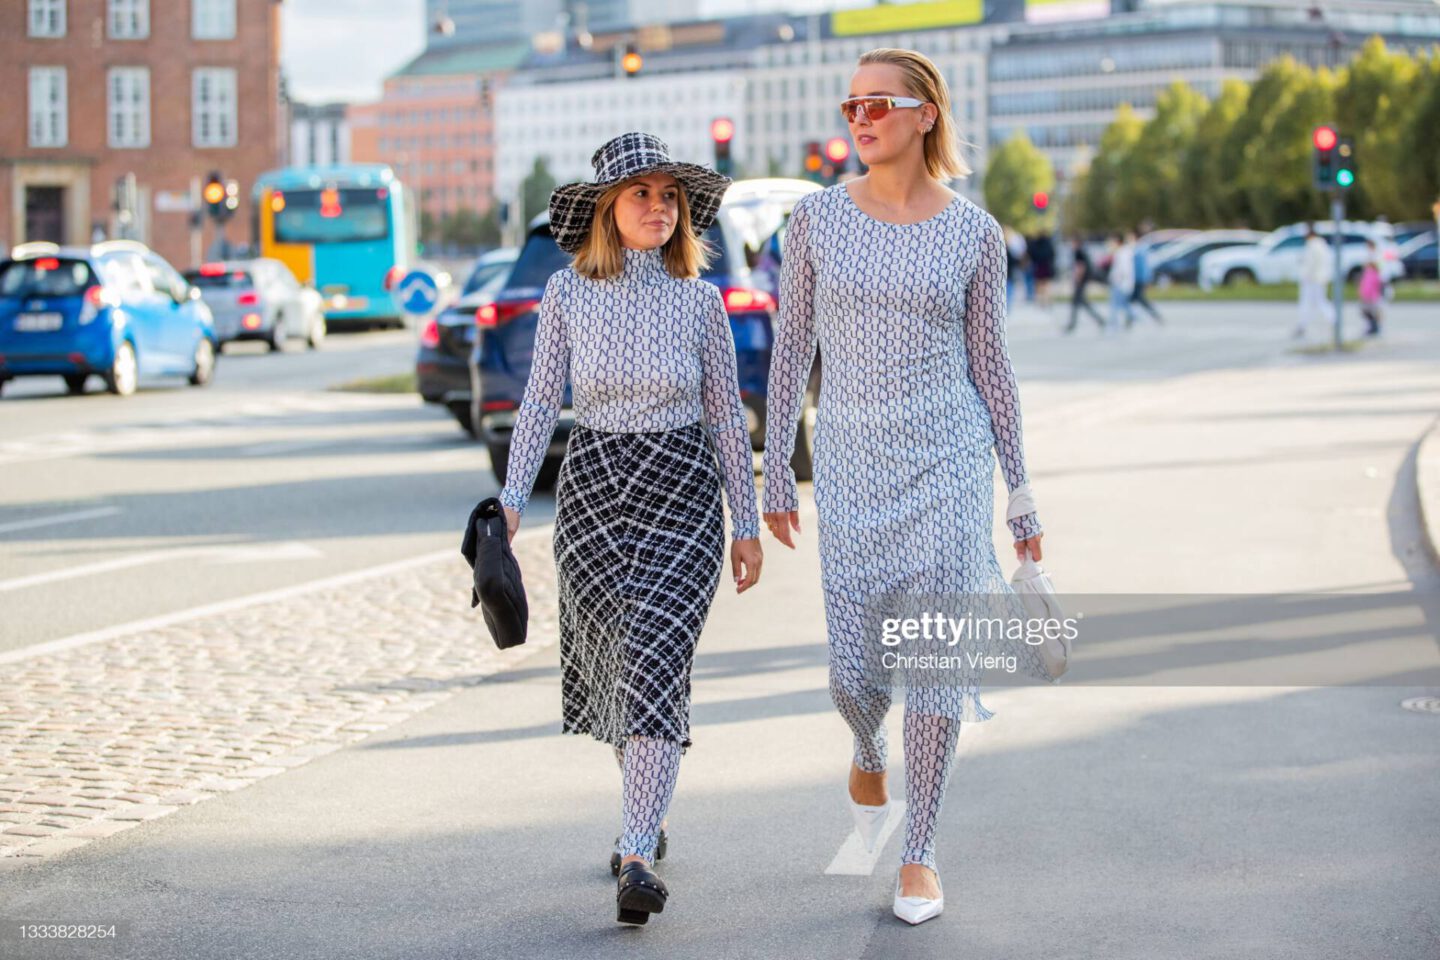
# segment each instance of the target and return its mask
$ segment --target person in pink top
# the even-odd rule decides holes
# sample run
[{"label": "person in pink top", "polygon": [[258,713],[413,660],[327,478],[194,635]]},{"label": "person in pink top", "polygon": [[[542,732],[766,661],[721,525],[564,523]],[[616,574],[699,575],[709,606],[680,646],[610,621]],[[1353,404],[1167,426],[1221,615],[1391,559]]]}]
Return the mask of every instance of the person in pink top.
[{"label": "person in pink top", "polygon": [[1377,246],[1373,240],[1368,240],[1366,261],[1358,285],[1358,293],[1361,306],[1361,313],[1367,324],[1366,336],[1379,336],[1384,298],[1384,285]]}]

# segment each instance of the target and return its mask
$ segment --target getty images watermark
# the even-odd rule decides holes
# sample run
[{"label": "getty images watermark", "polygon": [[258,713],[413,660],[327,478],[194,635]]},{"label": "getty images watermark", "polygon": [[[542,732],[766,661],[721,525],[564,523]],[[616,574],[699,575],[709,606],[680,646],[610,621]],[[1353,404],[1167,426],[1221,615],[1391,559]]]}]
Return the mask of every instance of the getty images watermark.
[{"label": "getty images watermark", "polygon": [[[959,668],[974,670],[999,670],[1014,674],[1020,670],[1021,654],[1004,652],[1005,647],[1013,648],[1018,644],[1033,648],[1063,640],[1073,644],[1080,634],[1080,617],[1049,617],[979,616],[969,611],[957,618],[937,609],[914,616],[884,618],[881,625],[880,644],[892,649],[909,642],[912,647],[922,644],[927,652],[909,653],[887,648],[881,655],[881,666],[888,670],[949,670]],[[943,646],[945,653],[935,649]]]},{"label": "getty images watermark", "polygon": [[1063,641],[1067,647],[1063,685],[1324,687],[1329,686],[1412,687],[1427,692],[1440,685],[1440,597],[1404,588],[1350,593],[1270,594],[1055,594],[1049,611],[1059,616],[1040,616],[1015,594],[882,594],[862,599],[862,667],[874,682],[967,687],[981,675],[988,685],[1048,685],[1055,680],[1041,667],[1053,662],[1053,644]]}]

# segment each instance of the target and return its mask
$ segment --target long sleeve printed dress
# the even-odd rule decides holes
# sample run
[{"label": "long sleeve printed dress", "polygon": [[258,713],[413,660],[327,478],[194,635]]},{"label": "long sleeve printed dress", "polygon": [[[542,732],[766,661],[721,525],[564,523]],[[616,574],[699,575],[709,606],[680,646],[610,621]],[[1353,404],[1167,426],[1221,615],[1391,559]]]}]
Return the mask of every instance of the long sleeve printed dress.
[{"label": "long sleeve printed dress", "polygon": [[[889,694],[872,668],[879,638],[873,631],[875,598],[897,593],[992,598],[1004,609],[1020,610],[998,563],[992,540],[994,450],[1009,491],[1027,483],[1018,392],[1004,339],[1006,245],[995,219],[961,196],[929,220],[905,225],[878,220],[861,211],[842,184],[802,197],[791,213],[784,250],[779,318],[769,380],[768,429],[763,463],[765,512],[797,509],[796,479],[789,463],[805,388],[818,344],[821,361],[821,387],[814,429],[814,486],[833,687],[856,701],[889,703]],[[978,699],[978,672],[968,671],[958,687],[929,688],[927,710],[974,722],[991,716]],[[1044,669],[1032,646],[1003,643],[998,649],[1019,655],[1023,671],[1044,679]],[[1035,513],[1008,521],[1017,541],[1041,531]]]},{"label": "long sleeve printed dress", "polygon": [[676,278],[666,270],[660,250],[626,250],[622,274],[607,280],[584,279],[567,266],[550,277],[541,302],[531,370],[513,434],[502,504],[523,512],[561,410],[566,379],[571,380],[576,421],[558,481],[554,545],[559,591],[564,732],[588,734],[617,746],[633,735],[689,744],[690,669],[696,644],[718,585],[724,554],[722,487],[729,504],[734,539],[758,537],[753,461],[746,415],[738,391],[735,348],[721,292],[705,280]]}]

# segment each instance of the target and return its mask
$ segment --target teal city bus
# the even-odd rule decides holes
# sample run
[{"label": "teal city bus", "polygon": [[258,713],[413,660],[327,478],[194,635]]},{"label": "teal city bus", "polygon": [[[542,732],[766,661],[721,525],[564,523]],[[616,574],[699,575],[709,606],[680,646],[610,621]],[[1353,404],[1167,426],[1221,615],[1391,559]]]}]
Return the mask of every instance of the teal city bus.
[{"label": "teal city bus", "polygon": [[301,283],[313,285],[324,299],[327,324],[332,328],[346,323],[403,322],[389,291],[416,262],[418,211],[409,193],[387,164],[352,164],[323,167],[278,169],[261,175],[255,183],[253,229],[256,255],[284,262]]}]

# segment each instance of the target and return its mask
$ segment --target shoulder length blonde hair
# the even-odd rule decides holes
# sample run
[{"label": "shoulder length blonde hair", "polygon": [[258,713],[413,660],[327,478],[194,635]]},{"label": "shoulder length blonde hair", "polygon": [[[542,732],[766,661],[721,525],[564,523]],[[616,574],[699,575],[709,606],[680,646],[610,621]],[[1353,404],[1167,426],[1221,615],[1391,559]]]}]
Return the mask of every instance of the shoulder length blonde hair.
[{"label": "shoulder length blonde hair", "polygon": [[953,119],[949,90],[942,73],[931,60],[917,51],[897,48],[877,48],[862,54],[857,65],[888,64],[899,68],[904,75],[906,88],[911,95],[936,105],[937,117],[931,130],[924,135],[924,157],[928,175],[940,181],[969,176],[972,170],[962,157],[961,147],[970,145],[961,138]]},{"label": "shoulder length blonde hair", "polygon": [[[614,206],[621,193],[633,183],[633,178],[608,188],[596,202],[590,230],[573,260],[572,267],[577,274],[592,280],[610,279],[620,275],[623,269],[623,246],[614,215]],[[683,279],[695,279],[707,263],[711,252],[709,246],[694,232],[685,190],[677,179],[677,222],[671,237],[662,247],[661,253],[666,270],[673,276]]]}]

